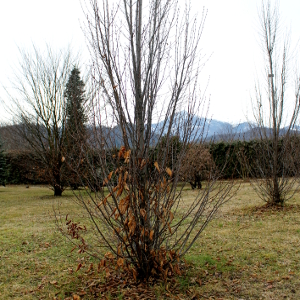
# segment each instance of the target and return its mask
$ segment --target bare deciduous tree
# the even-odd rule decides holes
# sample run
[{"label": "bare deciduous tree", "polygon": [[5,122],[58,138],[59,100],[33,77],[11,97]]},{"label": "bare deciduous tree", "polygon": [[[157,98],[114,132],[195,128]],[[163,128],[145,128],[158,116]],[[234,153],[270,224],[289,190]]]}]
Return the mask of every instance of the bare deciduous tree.
[{"label": "bare deciduous tree", "polygon": [[18,126],[14,126],[15,134],[20,136],[27,142],[26,146],[38,157],[40,166],[45,170],[45,175],[56,196],[60,196],[65,188],[66,182],[66,178],[64,178],[64,160],[63,151],[65,135],[66,115],[66,101],[64,93],[69,74],[72,67],[72,60],[70,51],[55,53],[48,47],[46,53],[43,55],[34,47],[32,55],[21,50],[21,55],[20,68],[16,74],[16,79],[14,83],[15,90],[9,93],[10,99],[14,104],[12,110],[14,121]]},{"label": "bare deciduous tree", "polygon": [[[94,84],[100,91],[99,98],[94,99],[94,128],[97,159],[85,156],[90,168],[90,178],[98,178],[100,172],[108,191],[108,195],[102,191],[90,195],[88,200],[84,197],[77,197],[88,213],[97,237],[88,241],[82,238],[79,247],[95,255],[100,245],[108,251],[104,257],[137,279],[147,279],[151,276],[157,277],[180,272],[176,261],[186,254],[218,209],[230,196],[232,182],[223,183],[217,181],[217,176],[212,176],[187,209],[183,211],[182,187],[178,188],[180,166],[189,143],[194,140],[202,141],[204,124],[200,124],[195,117],[204,103],[199,86],[199,74],[204,63],[200,47],[200,41],[206,16],[205,12],[192,18],[190,5],[181,8],[176,0],[161,0],[137,1],[127,0],[115,2],[90,0],[87,15],[87,36],[89,40],[94,70]],[[107,150],[112,147],[111,135],[107,135],[109,122],[118,124],[114,131],[123,144],[117,155],[108,161]],[[169,146],[175,134],[181,138],[181,148],[173,164],[173,171],[168,166]],[[68,231],[72,237],[78,238],[78,225],[68,220]],[[160,143],[163,137],[165,147],[157,147]],[[107,122],[105,112],[108,116]]]},{"label": "bare deciduous tree", "polygon": [[289,44],[288,38],[284,35],[283,40],[279,30],[279,11],[277,6],[272,7],[271,2],[269,1],[262,4],[260,15],[260,24],[261,28],[262,46],[265,60],[265,90],[258,83],[256,86],[256,96],[253,102],[253,113],[257,124],[249,123],[253,130],[257,142],[253,150],[255,154],[254,159],[250,161],[244,160],[252,180],[253,185],[259,197],[269,205],[283,205],[285,201],[292,197],[293,193],[299,174],[299,143],[296,134],[296,123],[298,119],[300,100],[300,77],[298,74],[295,79],[294,99],[292,103],[289,99],[293,98],[287,92],[289,80],[290,65]]}]

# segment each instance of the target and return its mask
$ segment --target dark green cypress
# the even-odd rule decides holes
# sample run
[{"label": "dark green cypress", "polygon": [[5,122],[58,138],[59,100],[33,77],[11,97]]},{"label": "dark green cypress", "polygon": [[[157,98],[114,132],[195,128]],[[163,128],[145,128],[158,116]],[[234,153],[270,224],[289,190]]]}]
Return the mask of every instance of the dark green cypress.
[{"label": "dark green cypress", "polygon": [[75,142],[82,139],[85,135],[85,124],[87,120],[85,113],[84,107],[85,99],[85,85],[80,76],[80,72],[78,68],[74,67],[70,75],[69,79],[67,83],[65,92],[65,96],[67,100],[67,135],[69,140]]},{"label": "dark green cypress", "polygon": [[78,68],[74,67],[71,72],[70,76],[66,85],[65,95],[67,103],[66,108],[66,140],[65,144],[66,154],[66,161],[68,168],[68,172],[69,182],[72,188],[76,188],[80,183],[78,179],[78,172],[82,170],[81,162],[83,158],[83,150],[86,145],[86,126],[87,118],[85,112],[85,85],[83,81],[80,76],[80,72]]},{"label": "dark green cypress", "polygon": [[3,144],[0,136],[0,185],[4,185],[5,187],[7,171],[6,160],[4,151],[3,146]]}]

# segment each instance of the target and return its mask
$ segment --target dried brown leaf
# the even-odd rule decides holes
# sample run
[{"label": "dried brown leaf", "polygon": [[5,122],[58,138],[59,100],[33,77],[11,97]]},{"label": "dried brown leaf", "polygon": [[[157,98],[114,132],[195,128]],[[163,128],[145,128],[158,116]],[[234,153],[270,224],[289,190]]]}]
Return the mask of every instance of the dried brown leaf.
[{"label": "dried brown leaf", "polygon": [[122,146],[119,151],[118,156],[120,160],[123,156],[124,154],[124,153],[126,150],[125,146]]},{"label": "dried brown leaf", "polygon": [[77,247],[77,245],[73,247],[70,252],[72,253]]},{"label": "dried brown leaf", "polygon": [[172,173],[171,169],[167,167],[166,170],[167,174],[171,177],[172,177]]},{"label": "dried brown leaf", "polygon": [[124,184],[126,182],[128,175],[128,171],[126,171],[124,175]]},{"label": "dried brown leaf", "polygon": [[130,195],[127,195],[125,198],[121,199],[118,206],[120,213],[121,214],[123,214],[121,215],[125,214],[129,206]]},{"label": "dried brown leaf", "polygon": [[124,187],[123,186],[118,190],[117,195],[117,197],[121,195],[123,191]]},{"label": "dried brown leaf", "polygon": [[150,233],[149,237],[151,241],[153,240],[154,232],[154,230],[151,230]]},{"label": "dried brown leaf", "polygon": [[137,279],[137,272],[135,268],[134,269],[133,267],[132,272],[135,282]]},{"label": "dried brown leaf", "polygon": [[140,209],[140,212],[143,218],[145,218],[146,214],[146,210],[144,209]]},{"label": "dried brown leaf", "polygon": [[111,252],[107,252],[104,256],[105,256],[105,258],[109,259],[113,259],[114,257],[114,256]]},{"label": "dried brown leaf", "polygon": [[124,187],[126,191],[129,191],[129,188],[127,184],[125,182]]},{"label": "dried brown leaf", "polygon": [[107,278],[110,277],[111,274],[110,273],[109,268],[106,268],[105,271],[106,272],[106,276]]},{"label": "dried brown leaf", "polygon": [[88,270],[87,269],[87,273],[88,273],[93,270],[93,263],[91,263]]},{"label": "dried brown leaf", "polygon": [[169,222],[171,223],[174,218],[174,216],[172,212],[170,210],[169,215]]},{"label": "dried brown leaf", "polygon": [[126,151],[124,155],[125,163],[128,163],[129,161],[130,156],[131,152],[131,150],[127,150],[129,151]]},{"label": "dried brown leaf", "polygon": [[113,173],[113,171],[111,171],[108,176],[107,179],[108,181],[111,180]]},{"label": "dried brown leaf", "polygon": [[122,267],[124,264],[124,259],[123,258],[119,258],[117,261],[117,263],[118,267]]},{"label": "dried brown leaf", "polygon": [[82,265],[83,264],[79,263],[75,272],[79,271],[81,269]]}]

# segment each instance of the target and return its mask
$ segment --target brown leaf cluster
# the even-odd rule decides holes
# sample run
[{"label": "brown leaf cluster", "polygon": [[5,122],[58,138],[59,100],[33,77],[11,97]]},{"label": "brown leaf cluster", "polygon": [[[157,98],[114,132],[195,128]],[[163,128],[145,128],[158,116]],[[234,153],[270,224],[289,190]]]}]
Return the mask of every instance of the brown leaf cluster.
[{"label": "brown leaf cluster", "polygon": [[[80,291],[72,295],[79,295],[92,296],[98,299],[116,299],[120,297],[123,299],[150,299],[157,299],[157,293],[156,286],[165,286],[159,293],[165,299],[185,299],[192,296],[192,293],[188,290],[183,292],[180,288],[180,285],[176,277],[159,280],[153,277],[149,278],[148,282],[137,282],[133,273],[121,272],[110,266],[103,260],[98,267],[97,273],[96,270],[91,273],[86,271],[86,276],[83,277],[83,285],[80,289]],[[178,265],[182,275],[186,270],[186,265]],[[105,257],[112,259],[111,253],[107,253]],[[103,274],[104,276],[99,278],[99,274]],[[192,299],[198,299],[197,297]]]},{"label": "brown leaf cluster", "polygon": [[[84,253],[87,249],[87,244],[86,244],[84,239],[81,235],[80,233],[83,231],[86,231],[86,227],[81,225],[79,224],[81,223],[72,222],[74,221],[68,219],[68,214],[66,217],[67,234],[72,238],[70,239],[75,239],[81,241],[70,251],[73,252],[76,248],[80,249],[78,251],[78,253]],[[79,270],[81,266],[79,266],[78,269]]]}]

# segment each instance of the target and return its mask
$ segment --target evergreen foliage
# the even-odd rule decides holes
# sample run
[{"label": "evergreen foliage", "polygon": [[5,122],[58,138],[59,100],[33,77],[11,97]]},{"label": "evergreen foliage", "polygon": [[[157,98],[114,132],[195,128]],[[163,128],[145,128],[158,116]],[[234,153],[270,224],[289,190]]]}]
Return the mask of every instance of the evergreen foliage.
[{"label": "evergreen foliage", "polygon": [[70,76],[66,85],[65,96],[67,102],[66,111],[66,156],[68,169],[67,174],[68,172],[69,183],[72,188],[76,189],[80,183],[77,174],[80,168],[82,174],[82,160],[81,153],[82,155],[82,150],[86,143],[86,126],[87,118],[84,107],[86,99],[85,96],[85,84],[81,78],[79,69],[75,66],[72,70]]},{"label": "evergreen foliage", "polygon": [[71,73],[68,81],[66,85],[65,95],[67,102],[67,128],[68,132],[67,137],[69,142],[74,144],[74,143],[78,144],[79,139],[81,142],[85,136],[85,124],[87,120],[85,113],[84,107],[85,99],[85,85],[83,81],[80,76],[80,72],[78,68],[74,67]]},{"label": "evergreen foliage", "polygon": [[0,185],[4,185],[5,187],[7,171],[6,160],[3,147],[3,143],[2,142],[0,137]]}]

